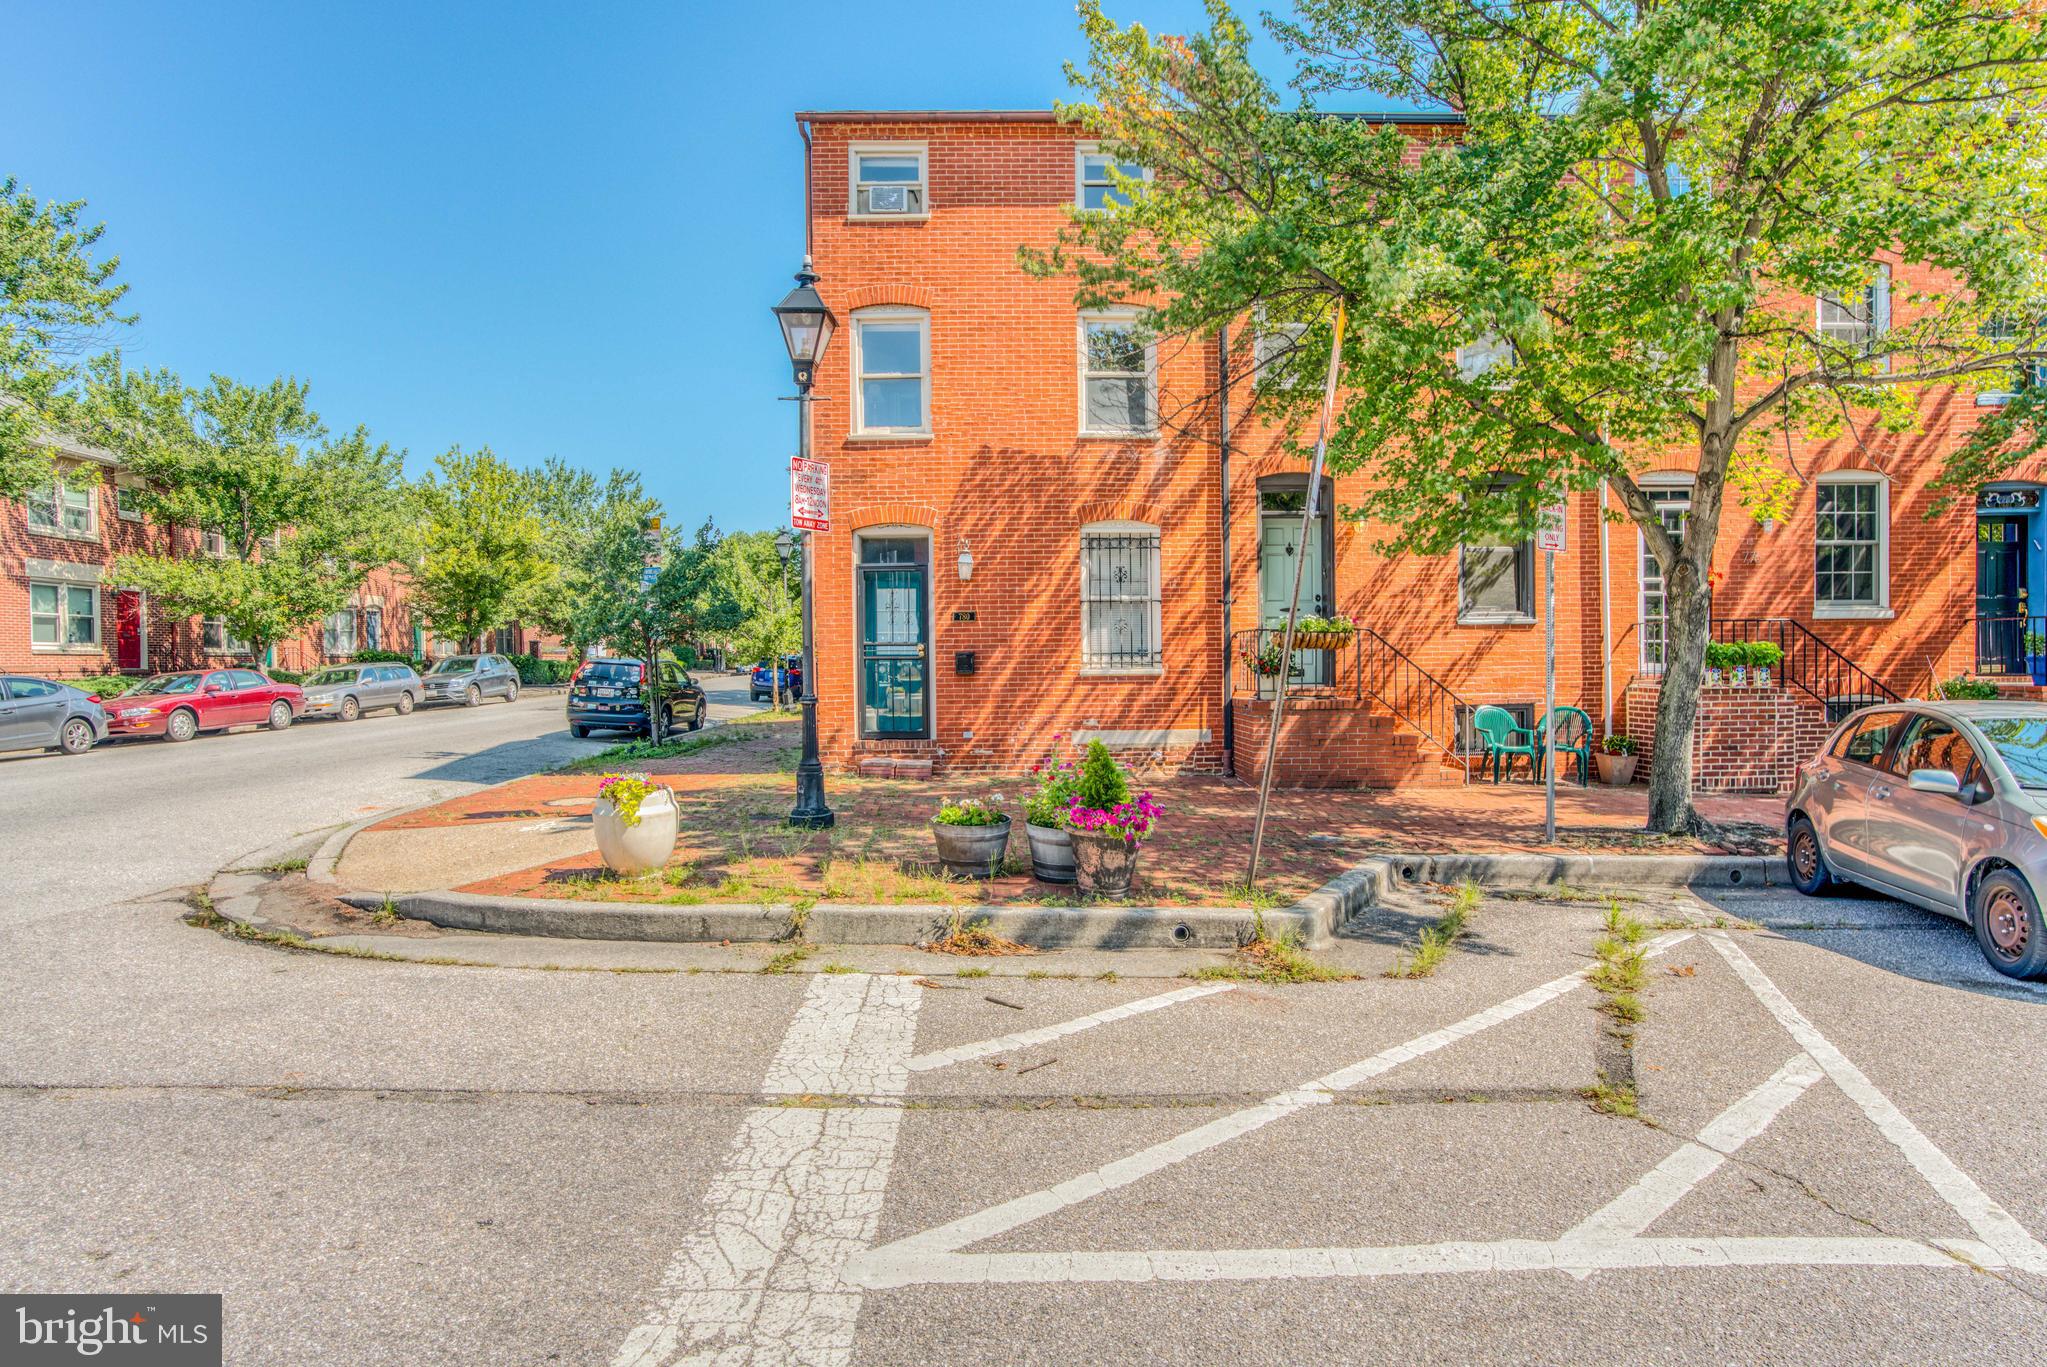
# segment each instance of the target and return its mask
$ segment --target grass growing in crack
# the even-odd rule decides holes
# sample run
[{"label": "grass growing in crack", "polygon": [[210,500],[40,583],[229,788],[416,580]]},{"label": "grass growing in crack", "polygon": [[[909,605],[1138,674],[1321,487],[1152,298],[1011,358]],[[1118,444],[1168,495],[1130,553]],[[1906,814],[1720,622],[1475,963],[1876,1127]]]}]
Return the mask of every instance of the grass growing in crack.
[{"label": "grass growing in crack", "polygon": [[834,962],[820,966],[819,972],[825,974],[850,974],[860,971],[856,966],[840,962]]},{"label": "grass growing in crack", "polygon": [[370,918],[373,924],[380,926],[388,926],[395,923],[399,918],[400,913],[399,908],[392,897],[387,894],[377,909],[372,912]]},{"label": "grass growing in crack", "polygon": [[249,873],[284,874],[304,871],[308,866],[309,860],[306,856],[296,858],[284,859],[253,867],[230,870],[230,872]]},{"label": "grass growing in crack", "polygon": [[985,978],[991,976],[991,970],[985,967],[971,967],[958,970],[956,976],[962,978]]},{"label": "grass growing in crack", "polygon": [[1480,900],[1480,892],[1475,884],[1467,881],[1454,888],[1449,908],[1435,923],[1420,932],[1415,949],[1411,954],[1399,956],[1385,975],[1392,978],[1411,979],[1432,976],[1467,930],[1469,918]]},{"label": "grass growing in crack", "polygon": [[[1600,995],[1598,1009],[1609,1018],[1608,1033],[1623,1051],[1634,1049],[1635,1028],[1646,1016],[1639,995],[1646,983],[1646,959],[1642,944],[1648,927],[1626,912],[1617,900],[1609,902],[1603,932],[1594,943],[1595,964],[1585,977]],[[1620,1118],[1641,1119],[1638,1094],[1633,1081],[1615,1081],[1602,1068],[1595,1084],[1581,1093],[1594,1109]]]},{"label": "grass growing in crack", "polygon": [[1198,980],[1243,980],[1270,983],[1298,983],[1348,981],[1357,976],[1314,960],[1301,946],[1297,935],[1290,932],[1275,939],[1266,934],[1262,916],[1255,919],[1253,937],[1240,946],[1228,962],[1203,966],[1188,975]]},{"label": "grass growing in crack", "polygon": [[747,739],[747,733],[721,727],[656,744],[643,740],[620,744],[560,766],[552,772],[569,774],[600,773],[634,763],[685,756]]},{"label": "grass growing in crack", "polygon": [[1630,1084],[1612,1084],[1602,1072],[1594,1085],[1583,1090],[1581,1094],[1596,1111],[1622,1118],[1639,1119],[1640,1115],[1636,1089]]},{"label": "grass growing in crack", "polygon": [[775,955],[758,971],[762,974],[784,974],[792,971],[808,957],[811,952],[810,947],[799,945]]},{"label": "grass growing in crack", "polygon": [[967,923],[961,914],[955,912],[948,920],[943,934],[921,947],[929,952],[972,957],[1026,955],[1036,952],[1031,948],[995,934],[989,929],[990,921],[985,917]]},{"label": "grass growing in crack", "polygon": [[1109,970],[1097,975],[1096,980],[1101,982],[1112,983],[1119,981],[1119,974],[1114,970]]}]

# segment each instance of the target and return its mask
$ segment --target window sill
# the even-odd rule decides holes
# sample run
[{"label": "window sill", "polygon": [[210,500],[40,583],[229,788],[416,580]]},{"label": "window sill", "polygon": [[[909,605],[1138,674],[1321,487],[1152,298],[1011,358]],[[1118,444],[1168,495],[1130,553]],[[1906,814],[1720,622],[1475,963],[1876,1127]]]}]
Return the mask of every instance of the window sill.
[{"label": "window sill", "polygon": [[1891,620],[1896,615],[1891,607],[1879,605],[1831,604],[1817,604],[1813,611],[1814,620]]},{"label": "window sill", "polygon": [[142,514],[138,513],[117,513],[118,520],[123,522],[139,524],[145,520]]},{"label": "window sill", "polygon": [[1455,622],[1459,626],[1533,626],[1537,620],[1533,614],[1501,613],[1499,614],[1459,614]]},{"label": "window sill", "polygon": [[930,431],[903,431],[899,432],[874,431],[848,433],[843,440],[847,443],[928,443],[935,439]]},{"label": "window sill", "polygon": [[1083,429],[1077,435],[1080,440],[1133,442],[1138,441],[1156,441],[1160,435],[1157,429],[1137,431],[1101,431]]},{"label": "window sill", "polygon": [[932,215],[928,208],[925,212],[917,214],[873,214],[849,213],[845,219],[850,223],[928,222]]},{"label": "window sill", "polygon": [[89,532],[80,532],[57,528],[39,526],[31,523],[26,527],[30,535],[90,544],[102,544],[102,534],[96,529]]},{"label": "window sill", "polygon": [[31,653],[36,654],[69,655],[84,655],[97,656],[104,653],[100,645],[65,645],[31,644]]},{"label": "window sill", "polygon": [[1083,679],[1147,678],[1162,678],[1165,672],[1163,666],[1143,667],[1082,667],[1079,671],[1079,677]]}]

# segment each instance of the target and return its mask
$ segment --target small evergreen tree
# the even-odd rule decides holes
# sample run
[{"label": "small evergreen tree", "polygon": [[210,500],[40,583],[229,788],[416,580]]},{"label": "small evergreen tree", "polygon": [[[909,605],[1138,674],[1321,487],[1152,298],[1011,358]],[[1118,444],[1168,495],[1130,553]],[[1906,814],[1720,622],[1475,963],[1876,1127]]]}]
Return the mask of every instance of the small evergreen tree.
[{"label": "small evergreen tree", "polygon": [[1107,810],[1130,801],[1130,791],[1127,776],[1100,740],[1091,740],[1087,747],[1074,799],[1083,807]]}]

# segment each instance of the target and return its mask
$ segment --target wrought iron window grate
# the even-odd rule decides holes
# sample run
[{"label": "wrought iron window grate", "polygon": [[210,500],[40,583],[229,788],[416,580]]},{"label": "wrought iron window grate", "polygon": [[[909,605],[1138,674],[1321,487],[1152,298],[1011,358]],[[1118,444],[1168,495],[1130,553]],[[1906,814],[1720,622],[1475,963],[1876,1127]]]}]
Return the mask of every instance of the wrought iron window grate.
[{"label": "wrought iron window grate", "polygon": [[1163,664],[1159,624],[1159,534],[1114,532],[1082,534],[1082,564],[1083,668],[1156,668]]}]

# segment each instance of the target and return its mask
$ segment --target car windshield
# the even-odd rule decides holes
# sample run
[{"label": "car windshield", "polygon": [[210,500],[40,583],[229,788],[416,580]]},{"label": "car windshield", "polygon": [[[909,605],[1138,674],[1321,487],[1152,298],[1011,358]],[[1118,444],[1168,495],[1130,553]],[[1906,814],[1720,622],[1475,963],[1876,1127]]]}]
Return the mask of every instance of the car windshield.
[{"label": "car windshield", "polygon": [[585,681],[593,683],[616,684],[638,683],[641,675],[641,666],[635,662],[611,661],[598,661],[589,663],[584,672]]},{"label": "car windshield", "polygon": [[351,683],[357,680],[357,671],[352,668],[329,668],[318,672],[305,681],[305,687],[313,687]]},{"label": "car windshield", "polygon": [[436,674],[451,674],[469,672],[475,669],[477,662],[476,657],[461,657],[457,656],[439,660],[430,672]]},{"label": "car windshield", "polygon": [[203,676],[197,672],[155,676],[141,681],[125,691],[128,694],[189,694],[197,691]]},{"label": "car windshield", "polygon": [[2047,789],[2047,718],[2009,717],[1979,720],[1976,725],[1994,747],[2021,787],[2029,789]]}]

